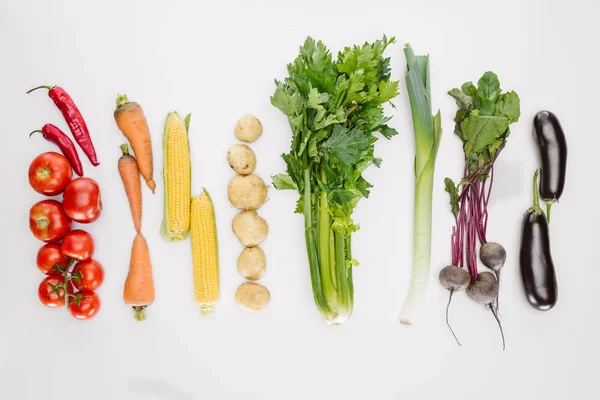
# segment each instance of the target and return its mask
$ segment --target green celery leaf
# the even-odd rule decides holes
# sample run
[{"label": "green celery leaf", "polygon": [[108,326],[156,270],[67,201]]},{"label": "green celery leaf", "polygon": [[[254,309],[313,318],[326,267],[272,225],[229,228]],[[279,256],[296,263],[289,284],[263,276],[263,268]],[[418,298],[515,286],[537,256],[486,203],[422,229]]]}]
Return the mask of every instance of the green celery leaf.
[{"label": "green celery leaf", "polygon": [[398,87],[399,83],[398,81],[383,81],[378,84],[379,93],[379,97],[377,101],[378,104],[383,104],[389,101],[398,95],[399,93]]},{"label": "green celery leaf", "polygon": [[371,145],[370,144],[368,138],[360,128],[354,128],[350,131],[346,128],[340,125],[335,125],[331,136],[321,145],[321,149],[328,154],[336,157],[349,166],[356,164],[360,159],[360,153]]},{"label": "green celery leaf", "polygon": [[381,134],[383,136],[387,139],[391,139],[394,136],[398,135],[398,133],[396,129],[392,128],[387,125],[383,125],[379,127],[378,130]]},{"label": "green celery leaf", "polygon": [[286,116],[290,117],[295,115],[299,112],[303,102],[301,97],[297,94],[286,88],[286,87],[282,82],[276,81],[277,88],[275,92],[271,98],[271,104],[283,112]]},{"label": "green celery leaf", "polygon": [[326,103],[329,99],[330,97],[331,96],[325,93],[320,93],[316,88],[312,88],[309,93],[307,104],[306,103],[307,107],[316,109],[318,110],[323,108],[324,107],[320,105],[324,103]]},{"label": "green celery leaf", "polygon": [[359,190],[355,189],[332,189],[328,194],[328,201],[332,207],[334,203],[335,204],[340,206],[354,208],[362,196]]},{"label": "green celery leaf", "polygon": [[330,184],[335,184],[340,180],[340,176],[339,175],[330,165],[326,160],[322,160],[321,163],[321,168],[323,173],[324,173],[326,181]]},{"label": "green celery leaf", "polygon": [[314,158],[319,156],[319,153],[317,145],[329,135],[329,131],[324,129],[323,129],[311,135],[311,136],[308,143],[308,153],[309,157]]},{"label": "green celery leaf", "polygon": [[285,162],[287,166],[287,172],[290,177],[297,187],[300,192],[304,189],[304,183],[303,168],[300,160],[291,153],[287,154],[283,154],[282,157]]},{"label": "green celery leaf", "polygon": [[298,214],[303,214],[303,207],[304,209],[303,201],[303,197],[301,196],[297,199],[295,211],[294,212]]},{"label": "green celery leaf", "polygon": [[368,198],[370,194],[370,190],[373,186],[361,176],[360,175],[356,182],[356,187],[361,193],[365,198]]},{"label": "green celery leaf", "polygon": [[314,125],[313,127],[315,130],[319,130],[334,124],[342,124],[346,122],[346,115],[342,107],[334,111],[330,110],[326,117]]},{"label": "green celery leaf", "polygon": [[290,190],[292,189],[297,190],[298,188],[296,184],[295,184],[290,176],[286,174],[277,174],[279,175],[272,176],[272,182],[274,187],[278,190]]},{"label": "green celery leaf", "polygon": [[382,58],[379,62],[377,68],[377,79],[380,81],[388,81],[391,77],[390,59],[389,57],[387,58]]},{"label": "green celery leaf", "polygon": [[332,59],[330,53],[322,41],[315,42],[314,38],[307,37],[304,44],[300,49],[301,55],[307,60],[309,64],[313,69],[317,71],[321,71],[325,70],[328,66],[332,64]]}]

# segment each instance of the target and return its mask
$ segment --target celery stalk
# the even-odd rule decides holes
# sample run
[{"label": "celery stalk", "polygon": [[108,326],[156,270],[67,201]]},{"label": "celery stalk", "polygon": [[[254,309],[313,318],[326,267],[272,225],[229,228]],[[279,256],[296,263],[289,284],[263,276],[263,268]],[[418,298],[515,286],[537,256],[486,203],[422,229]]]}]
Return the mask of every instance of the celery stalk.
[{"label": "celery stalk", "polygon": [[416,56],[408,43],[405,48],[405,54],[408,70],[405,76],[412,115],[416,148],[415,161],[415,196],[413,228],[414,232],[412,277],[408,296],[403,307],[400,320],[404,325],[411,325],[413,320],[412,316],[423,299],[429,277],[431,250],[431,234],[432,192],[436,157],[442,133],[440,111],[432,117],[429,72],[429,56]]}]

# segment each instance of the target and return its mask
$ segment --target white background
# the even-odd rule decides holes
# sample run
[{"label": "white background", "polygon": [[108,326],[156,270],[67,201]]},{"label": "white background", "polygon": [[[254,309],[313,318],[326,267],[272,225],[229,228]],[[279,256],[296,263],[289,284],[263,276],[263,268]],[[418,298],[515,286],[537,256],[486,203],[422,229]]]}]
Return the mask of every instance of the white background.
[{"label": "white background", "polygon": [[[598,117],[600,8],[595,1],[361,1],[331,2],[237,1],[201,2],[101,1],[2,1],[0,8],[1,145],[2,197],[0,320],[0,399],[62,399],[69,395],[87,399],[487,399],[594,399],[600,396],[597,380],[600,330],[598,300],[600,269],[597,200]],[[313,305],[300,216],[292,214],[297,194],[270,190],[270,200],[259,212],[269,221],[271,233],[264,245],[269,269],[262,282],[272,293],[271,305],[261,314],[250,314],[235,305],[234,291],[242,281],[234,265],[241,247],[231,232],[230,222],[236,211],[227,202],[226,185],[232,174],[225,160],[227,148],[235,143],[232,127],[245,112],[257,115],[265,126],[264,136],[252,146],[259,160],[257,171],[264,179],[285,169],[279,154],[288,150],[290,133],[283,115],[269,104],[274,79],[283,77],[307,34],[323,40],[335,53],[345,45],[378,39],[382,33],[396,36],[400,43],[390,48],[394,78],[403,80],[393,125],[401,134],[390,142],[379,141],[376,153],[385,160],[381,169],[366,172],[375,187],[370,198],[361,202],[354,216],[362,227],[353,240],[355,257],[362,263],[355,271],[356,306],[353,318],[343,327],[327,328]],[[96,239],[98,260],[106,267],[106,281],[99,291],[103,310],[89,322],[74,321],[64,309],[45,309],[35,293],[42,276],[34,265],[39,242],[28,232],[28,207],[42,198],[27,185],[26,170],[37,153],[56,149],[40,137],[27,138],[27,133],[50,121],[67,130],[61,116],[43,91],[26,96],[27,88],[58,83],[70,92],[87,120],[102,165],[94,169],[80,152],[86,173],[102,185],[104,209],[100,221],[88,227]],[[502,316],[508,343],[504,353],[493,315],[461,294],[455,296],[451,318],[465,347],[458,347],[443,322],[447,293],[436,281],[438,270],[449,262],[452,219],[443,187],[444,176],[459,177],[462,168],[460,142],[452,135],[455,104],[445,92],[467,80],[477,80],[486,69],[498,73],[503,88],[519,92],[523,113],[497,165],[488,237],[505,245],[508,255],[501,292]],[[222,298],[212,318],[202,318],[193,300],[189,242],[168,244],[157,234],[162,216],[161,132],[167,112],[192,113],[191,130],[194,193],[206,186],[214,199],[219,230]],[[434,194],[432,278],[422,311],[413,328],[401,327],[397,318],[408,287],[412,245],[413,133],[403,76],[405,70],[402,44],[409,41],[417,53],[430,53],[433,103],[442,110],[444,135],[438,158]],[[524,297],[517,267],[521,217],[531,202],[530,179],[538,163],[530,128],[533,114],[544,107],[557,113],[563,125],[569,144],[568,180],[561,204],[554,207],[551,232],[560,293],[558,305],[546,314],[531,309]],[[154,197],[145,189],[143,230],[149,242],[155,275],[156,301],[147,311],[148,321],[138,324],[121,298],[134,233],[124,192],[116,168],[122,136],[111,117],[118,91],[143,105],[152,133],[158,191]]]}]

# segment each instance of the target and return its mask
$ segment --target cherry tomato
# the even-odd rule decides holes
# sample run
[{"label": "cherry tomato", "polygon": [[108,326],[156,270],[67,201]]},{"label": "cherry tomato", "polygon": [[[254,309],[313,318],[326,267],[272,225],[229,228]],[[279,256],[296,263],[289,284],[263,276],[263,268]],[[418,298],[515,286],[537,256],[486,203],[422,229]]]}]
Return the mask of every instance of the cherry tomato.
[{"label": "cherry tomato", "polygon": [[71,227],[71,221],[65,212],[61,203],[55,200],[44,200],[34,204],[30,210],[29,219],[30,229],[35,237],[43,241],[52,243],[58,241],[64,237]]},{"label": "cherry tomato", "polygon": [[82,291],[77,293],[73,302],[69,305],[68,309],[71,315],[75,318],[81,320],[86,320],[91,318],[97,314],[100,309],[101,305],[100,298],[95,292],[91,291]]},{"label": "cherry tomato", "polygon": [[64,191],[62,203],[66,213],[72,220],[81,223],[90,223],[98,219],[101,213],[102,208],[101,195],[97,182],[89,178],[77,178],[68,184]]},{"label": "cherry tomato", "polygon": [[37,254],[37,266],[41,272],[47,275],[58,275],[62,273],[57,267],[66,268],[70,262],[69,258],[65,257],[62,252],[60,244],[54,243],[48,243],[40,248]]},{"label": "cherry tomato", "polygon": [[54,152],[46,152],[36,157],[30,165],[28,174],[31,187],[38,193],[49,196],[53,196],[62,193],[65,188],[72,178],[72,169],[67,159],[61,154]]},{"label": "cherry tomato", "polygon": [[93,256],[95,247],[93,238],[88,232],[76,229],[66,234],[61,244],[62,253],[66,256],[81,261],[90,260]]},{"label": "cherry tomato", "polygon": [[65,302],[64,277],[56,275],[57,276],[50,276],[44,279],[40,284],[38,290],[38,296],[41,302],[46,306],[52,308],[58,308],[64,306]]},{"label": "cherry tomato", "polygon": [[77,263],[71,272],[72,282],[77,289],[85,291],[92,291],[97,289],[102,283],[104,279],[104,270],[101,264],[95,260],[90,260],[86,261],[82,261]]}]

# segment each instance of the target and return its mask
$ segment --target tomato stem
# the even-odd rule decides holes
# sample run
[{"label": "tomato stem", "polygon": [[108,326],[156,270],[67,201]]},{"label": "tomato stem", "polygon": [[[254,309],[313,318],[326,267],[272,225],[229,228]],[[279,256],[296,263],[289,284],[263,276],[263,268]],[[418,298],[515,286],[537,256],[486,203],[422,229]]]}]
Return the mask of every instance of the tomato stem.
[{"label": "tomato stem", "polygon": [[68,309],[69,303],[69,297],[75,297],[75,295],[69,293],[68,288],[69,284],[72,279],[69,275],[69,270],[76,260],[75,259],[71,259],[68,264],[67,263],[63,271],[64,281],[64,282],[65,304]]},{"label": "tomato stem", "polygon": [[44,230],[48,228],[49,226],[49,220],[45,217],[38,217],[40,218],[36,218],[36,224],[38,229],[42,229]]},{"label": "tomato stem", "polygon": [[47,167],[43,167],[38,170],[37,173],[38,176],[43,179],[46,179],[50,177],[51,173],[50,169]]}]

